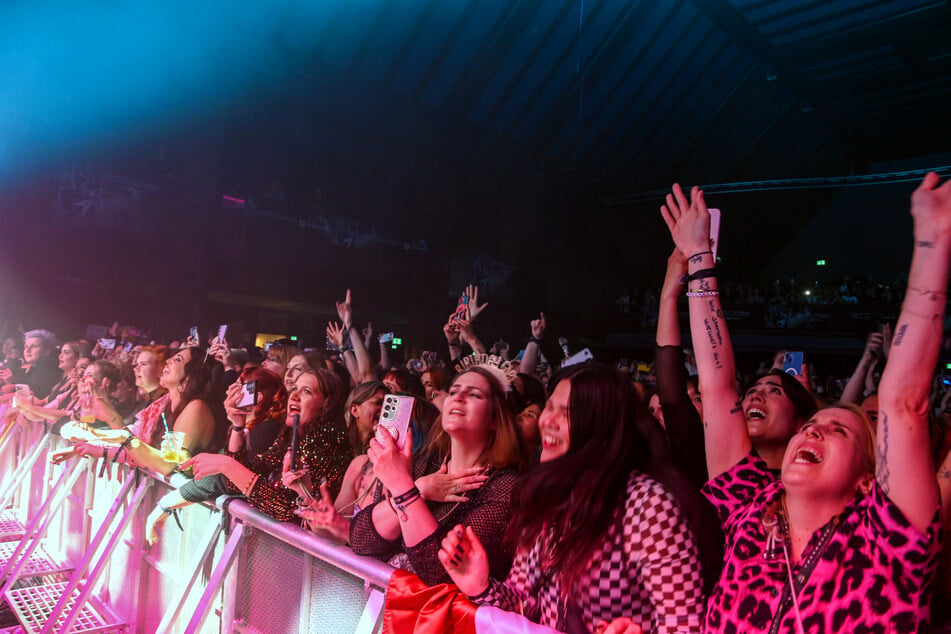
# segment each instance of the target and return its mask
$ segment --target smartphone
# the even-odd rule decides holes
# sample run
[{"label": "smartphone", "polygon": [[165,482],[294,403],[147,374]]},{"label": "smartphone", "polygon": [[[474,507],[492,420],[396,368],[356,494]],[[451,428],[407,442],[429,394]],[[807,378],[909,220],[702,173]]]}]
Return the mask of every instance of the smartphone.
[{"label": "smartphone", "polygon": [[585,348],[565,359],[562,363],[561,367],[567,367],[589,361],[595,359],[589,348]]},{"label": "smartphone", "polygon": [[785,353],[783,364],[783,372],[795,376],[800,375],[803,364],[804,354],[802,351],[794,351]]},{"label": "smartphone", "polygon": [[15,394],[23,398],[29,398],[32,394],[30,386],[26,384],[15,384]]},{"label": "smartphone", "polygon": [[716,261],[718,249],[718,242],[720,230],[721,216],[721,210],[716,208],[709,208],[708,211],[710,215],[710,250],[712,250],[714,262]]},{"label": "smartphone", "polygon": [[133,346],[133,342],[126,342],[123,347],[124,351],[128,353],[132,350]]},{"label": "smartphone", "polygon": [[198,327],[196,326],[192,326],[189,331],[189,335],[191,339],[192,339],[197,343],[199,339],[198,338]]},{"label": "smartphone", "polygon": [[105,350],[113,350],[116,345],[116,339],[112,338],[100,338],[98,341],[98,345]]},{"label": "smartphone", "polygon": [[385,396],[379,422],[376,433],[377,440],[381,441],[381,434],[389,432],[394,439],[399,450],[403,450],[409,430],[415,399],[416,397],[390,394]]},{"label": "smartphone", "polygon": [[228,328],[228,324],[223,324],[219,326],[217,337],[217,341],[220,342],[224,341]]},{"label": "smartphone", "polygon": [[252,380],[243,384],[243,388],[241,397],[237,403],[236,406],[241,409],[249,409],[256,404],[256,381]]},{"label": "smartphone", "polygon": [[451,319],[454,320],[464,319],[468,320],[470,315],[468,306],[469,298],[467,294],[463,293],[460,297],[456,309],[453,314]]},{"label": "smartphone", "polygon": [[265,353],[269,351],[273,344],[273,342],[269,342],[271,341],[267,342],[266,342],[263,349],[264,349]]},{"label": "smartphone", "polygon": [[387,343],[392,341],[394,336],[394,332],[388,332],[380,335],[379,340],[380,343]]}]

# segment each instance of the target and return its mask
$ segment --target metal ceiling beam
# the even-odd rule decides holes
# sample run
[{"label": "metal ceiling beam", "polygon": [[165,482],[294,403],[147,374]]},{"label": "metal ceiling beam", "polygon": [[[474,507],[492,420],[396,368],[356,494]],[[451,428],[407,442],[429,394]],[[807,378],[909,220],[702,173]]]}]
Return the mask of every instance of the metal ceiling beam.
[{"label": "metal ceiling beam", "polygon": [[[803,102],[811,105],[816,116],[823,120],[840,139],[842,143],[848,146],[849,140],[847,136],[848,122],[826,102],[823,95],[816,91],[815,86],[789,61],[789,57],[778,51],[765,36],[752,25],[726,0],[690,0],[699,10],[718,25],[733,40],[763,66],[764,70],[774,69],[779,81],[798,97]],[[761,81],[767,81],[765,75]]]}]

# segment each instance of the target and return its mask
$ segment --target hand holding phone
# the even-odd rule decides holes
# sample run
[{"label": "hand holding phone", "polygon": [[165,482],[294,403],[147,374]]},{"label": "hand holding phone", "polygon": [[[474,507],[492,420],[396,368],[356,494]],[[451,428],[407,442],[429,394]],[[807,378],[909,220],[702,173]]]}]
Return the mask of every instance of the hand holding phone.
[{"label": "hand holding phone", "polygon": [[409,396],[388,394],[384,398],[383,406],[376,432],[377,440],[380,441],[381,434],[388,433],[392,436],[398,449],[402,451],[405,446],[411,420],[415,397]]},{"label": "hand holding phone", "polygon": [[793,376],[800,376],[802,373],[804,354],[802,351],[793,351],[785,353],[783,363],[783,372],[784,372]]}]

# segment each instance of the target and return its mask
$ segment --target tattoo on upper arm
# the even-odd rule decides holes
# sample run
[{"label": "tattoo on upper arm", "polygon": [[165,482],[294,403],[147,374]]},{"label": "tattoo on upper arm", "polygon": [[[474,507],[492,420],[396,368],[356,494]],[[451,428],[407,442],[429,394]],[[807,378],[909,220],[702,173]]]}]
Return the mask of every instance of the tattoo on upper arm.
[{"label": "tattoo on upper arm", "polygon": [[945,480],[951,480],[951,468],[946,468],[939,473],[939,477]]},{"label": "tattoo on upper arm", "polygon": [[902,342],[905,333],[908,327],[908,324],[903,324],[899,326],[899,327],[893,339],[893,346],[900,346]]},{"label": "tattoo on upper arm", "polygon": [[889,424],[887,412],[881,411],[879,418],[879,436],[876,451],[876,479],[884,493],[888,494],[890,490],[890,471],[887,460],[889,436]]}]

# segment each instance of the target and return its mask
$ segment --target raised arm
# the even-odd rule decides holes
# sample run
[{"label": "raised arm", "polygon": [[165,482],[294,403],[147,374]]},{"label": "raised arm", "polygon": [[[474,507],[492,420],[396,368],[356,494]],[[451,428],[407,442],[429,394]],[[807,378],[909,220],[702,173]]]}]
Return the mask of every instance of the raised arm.
[{"label": "raised arm", "polygon": [[683,472],[699,487],[707,480],[707,474],[703,428],[699,413],[690,399],[686,385],[686,369],[684,365],[677,301],[683,287],[681,279],[687,272],[686,259],[676,247],[668,260],[667,270],[660,297],[655,354],[655,371],[657,379],[657,391],[664,417],[665,425],[672,456]]},{"label": "raised arm", "polygon": [[841,402],[857,404],[861,403],[866,386],[867,376],[871,373],[882,354],[882,332],[874,332],[869,335],[862,355],[840,398]]},{"label": "raised arm", "polygon": [[710,219],[702,193],[696,186],[692,189],[689,203],[679,185],[675,184],[660,211],[678,248],[688,259],[688,277],[694,277],[688,283],[688,296],[691,331],[698,369],[700,389],[704,402],[704,432],[709,476],[713,478],[727,470],[749,453],[752,447],[747,430],[740,398],[735,386],[735,363],[732,345],[720,301],[713,254],[710,249],[709,231]]},{"label": "raised arm", "polygon": [[540,344],[544,336],[546,328],[546,322],[544,314],[540,313],[538,319],[532,320],[530,324],[531,332],[531,336],[525,347],[525,351],[520,364],[520,372],[534,376],[535,377],[540,357]]},{"label": "raised arm", "polygon": [[910,523],[924,533],[929,525],[938,503],[938,490],[929,449],[928,408],[933,369],[937,360],[942,333],[951,246],[951,180],[938,188],[939,176],[929,172],[912,195],[911,209],[914,225],[914,246],[906,293],[879,389],[879,425],[876,444],[876,479],[883,490],[906,516]]}]

